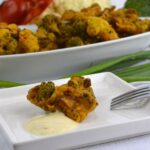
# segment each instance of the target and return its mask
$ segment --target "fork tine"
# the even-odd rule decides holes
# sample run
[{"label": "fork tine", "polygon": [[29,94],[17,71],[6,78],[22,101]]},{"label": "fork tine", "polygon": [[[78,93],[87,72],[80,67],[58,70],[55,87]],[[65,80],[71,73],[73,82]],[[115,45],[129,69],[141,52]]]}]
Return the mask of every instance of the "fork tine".
[{"label": "fork tine", "polygon": [[140,95],[150,94],[150,92],[148,91],[144,91],[142,92],[134,93],[130,95],[128,95],[124,97],[120,97],[119,99],[119,96],[117,100],[115,99],[116,100],[112,99],[112,103],[118,102],[118,101],[129,98],[136,97]]},{"label": "fork tine", "polygon": [[128,95],[126,95],[123,97],[119,97],[116,99],[112,99],[112,103],[115,103],[128,98],[136,97],[142,94],[142,95],[149,94],[150,94],[150,91],[141,91],[143,92],[139,92]]},{"label": "fork tine", "polygon": [[[130,98],[129,100],[121,102],[121,103],[113,105],[112,104],[110,108],[111,110],[116,108],[120,106],[122,106],[122,104],[125,104],[129,102],[130,100],[131,102]],[[146,94],[145,96],[142,96],[142,98],[147,98]],[[132,101],[134,100],[136,99],[132,99]],[[139,96],[139,98],[140,98],[140,97]]]},{"label": "fork tine", "polygon": [[122,104],[125,104],[134,100],[145,99],[143,98],[148,98],[148,96],[150,96],[150,95],[142,95],[140,96],[137,98],[138,97],[131,99],[126,99],[126,101],[123,101],[117,104],[113,105],[112,104],[110,108],[112,109],[116,108],[120,106],[122,106]]},{"label": "fork tine", "polygon": [[110,107],[111,105],[111,109],[113,109],[125,103],[129,103],[127,102],[137,99],[138,101],[141,97],[142,98],[150,96],[150,86],[145,86],[147,87],[142,87],[128,92],[121,95],[115,98],[113,98]]},{"label": "fork tine", "polygon": [[143,87],[145,88],[141,88],[133,90],[129,92],[123,94],[114,98],[113,99],[112,101],[114,102],[119,100],[123,98],[131,95],[136,94],[143,92],[150,92],[150,88],[148,87]]},{"label": "fork tine", "polygon": [[134,99],[138,97],[139,98],[150,95],[150,93],[144,92],[146,93],[139,93],[135,95],[133,95],[129,97],[124,98],[114,102],[112,100],[111,106],[114,106],[120,104],[124,102],[127,102],[131,100],[132,99]]}]

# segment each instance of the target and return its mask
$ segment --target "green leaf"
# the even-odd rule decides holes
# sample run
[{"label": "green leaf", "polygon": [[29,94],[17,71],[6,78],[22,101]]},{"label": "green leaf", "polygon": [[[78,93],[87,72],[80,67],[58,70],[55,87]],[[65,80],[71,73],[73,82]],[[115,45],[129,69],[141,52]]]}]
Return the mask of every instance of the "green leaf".
[{"label": "green leaf", "polygon": [[13,82],[7,81],[0,81],[0,87],[13,87],[25,85],[26,84]]},{"label": "green leaf", "polygon": [[141,16],[150,16],[150,0],[127,0],[124,7],[127,8],[132,8],[136,10],[138,11],[136,12],[139,12]]}]

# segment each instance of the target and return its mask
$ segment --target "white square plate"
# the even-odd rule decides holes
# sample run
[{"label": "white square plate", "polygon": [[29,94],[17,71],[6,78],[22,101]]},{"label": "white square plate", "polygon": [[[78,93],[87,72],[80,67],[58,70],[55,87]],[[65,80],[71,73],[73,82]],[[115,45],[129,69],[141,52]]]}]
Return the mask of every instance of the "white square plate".
[{"label": "white square plate", "polygon": [[[110,103],[112,98],[122,93],[130,90],[134,88],[130,85],[124,81],[114,75],[110,73],[103,73],[99,74],[91,75],[87,76],[91,79],[93,89],[99,103],[99,106],[88,116],[86,120],[81,123],[76,129],[72,131],[67,133],[54,136],[39,137],[31,135],[24,130],[23,127],[24,122],[35,116],[45,113],[41,109],[29,103],[26,99],[27,91],[36,84],[8,89],[1,89],[0,92],[0,150],[45,150],[50,149],[54,150],[59,149],[68,149],[80,147],[89,145],[97,143],[102,143],[124,138],[130,137],[138,135],[144,134],[150,131],[150,127],[149,129],[146,124],[150,124],[150,105],[140,108],[131,109],[125,110],[120,110],[110,111]],[[67,81],[68,79],[53,81],[58,85]]]}]

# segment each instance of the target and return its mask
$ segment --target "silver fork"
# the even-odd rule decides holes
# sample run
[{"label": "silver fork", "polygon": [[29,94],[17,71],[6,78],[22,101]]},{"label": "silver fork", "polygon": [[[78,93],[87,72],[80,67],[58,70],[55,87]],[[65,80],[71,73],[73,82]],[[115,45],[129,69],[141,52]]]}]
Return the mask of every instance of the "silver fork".
[{"label": "silver fork", "polygon": [[128,104],[128,103],[137,101],[138,103],[142,101],[144,101],[150,99],[150,85],[146,85],[146,86],[139,87],[133,90],[120,95],[112,99],[110,108],[112,109],[110,110],[118,108],[121,106]]}]

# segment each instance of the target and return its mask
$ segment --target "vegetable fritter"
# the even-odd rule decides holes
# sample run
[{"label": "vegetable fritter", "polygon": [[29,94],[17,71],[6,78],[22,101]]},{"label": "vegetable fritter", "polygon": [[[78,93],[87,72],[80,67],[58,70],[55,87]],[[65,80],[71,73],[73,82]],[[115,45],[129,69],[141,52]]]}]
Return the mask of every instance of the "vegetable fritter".
[{"label": "vegetable fritter", "polygon": [[58,110],[62,112],[67,116],[72,119],[78,122],[80,122],[84,120],[90,112],[94,110],[98,104],[91,86],[91,82],[89,78],[86,78],[77,76],[73,76],[67,83],[59,86],[55,86],[53,82],[42,83],[30,89],[28,93],[27,98],[30,102],[38,106],[46,111],[54,112],[54,111]]},{"label": "vegetable fritter", "polygon": [[54,105],[55,97],[55,86],[53,82],[46,82],[48,83],[42,82],[41,84],[34,87],[35,88],[30,89],[27,96],[28,100],[30,100],[30,102],[38,106],[46,111],[50,111],[52,112],[56,111],[56,106]]},{"label": "vegetable fritter", "polygon": [[9,24],[9,25],[4,23],[0,23],[0,55],[4,55],[20,53],[36,52],[39,51],[39,46],[38,39],[33,32],[27,29],[25,29],[21,30],[17,25],[13,24]]},{"label": "vegetable fritter", "polygon": [[114,39],[118,39],[119,37],[117,33],[113,28],[107,21],[102,18],[98,17],[89,17],[88,19],[87,32],[89,35],[89,36],[93,37],[95,36],[99,39],[103,41],[114,40]]},{"label": "vegetable fritter", "polygon": [[113,40],[150,31],[150,19],[141,19],[139,14],[136,10],[132,9],[127,9],[125,8],[116,10],[115,7],[108,8],[104,10],[97,4],[93,4],[91,7],[85,8],[78,12],[71,10],[65,11],[63,15],[58,17],[53,14],[47,15],[43,18],[39,20],[37,24],[38,28],[34,34],[31,30],[25,29],[21,30],[17,25],[13,24],[0,23],[0,55],[23,53],[53,50],[69,47],[78,46],[106,41]]},{"label": "vegetable fritter", "polygon": [[21,31],[20,30],[19,36],[19,40],[18,44],[19,50],[21,53],[28,52],[35,52],[39,51],[39,49],[38,38],[30,31],[26,29],[25,29]]},{"label": "vegetable fritter", "polygon": [[62,20],[69,21],[74,21],[78,19],[82,20],[86,20],[88,18],[86,17],[95,16],[100,16],[100,15],[102,12],[100,6],[97,4],[93,4],[91,7],[85,8],[80,11],[81,12],[76,12],[72,10],[66,10],[62,16]]},{"label": "vegetable fritter", "polygon": [[72,37],[67,41],[66,46],[67,47],[81,46],[84,45],[84,44],[81,38],[79,37]]}]

